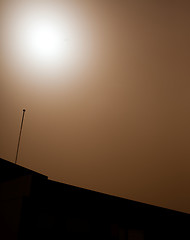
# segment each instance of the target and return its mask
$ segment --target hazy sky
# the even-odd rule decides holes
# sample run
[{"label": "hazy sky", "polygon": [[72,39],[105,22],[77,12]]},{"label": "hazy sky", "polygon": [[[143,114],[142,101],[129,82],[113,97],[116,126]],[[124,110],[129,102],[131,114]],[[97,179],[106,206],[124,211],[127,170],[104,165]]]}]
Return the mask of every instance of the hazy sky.
[{"label": "hazy sky", "polygon": [[[190,124],[190,6],[189,1],[139,1],[83,0],[69,1],[41,1],[40,9],[45,9],[51,2],[55,5],[54,13],[65,16],[62,21],[67,23],[68,35],[66,39],[73,47],[72,58],[67,57],[51,75],[47,67],[41,72],[32,69],[28,70],[30,64],[19,60],[22,54],[18,51],[11,50],[12,45],[17,46],[17,41],[14,35],[8,34],[8,26],[15,22],[13,14],[9,15],[14,9],[21,8],[30,2],[34,4],[35,1],[8,0],[0,2],[0,107],[1,111],[0,120],[0,157],[14,162],[22,113],[22,109],[26,107],[26,112],[18,164],[47,175],[51,179],[94,190],[190,213]],[[15,36],[19,35],[13,26]]]}]

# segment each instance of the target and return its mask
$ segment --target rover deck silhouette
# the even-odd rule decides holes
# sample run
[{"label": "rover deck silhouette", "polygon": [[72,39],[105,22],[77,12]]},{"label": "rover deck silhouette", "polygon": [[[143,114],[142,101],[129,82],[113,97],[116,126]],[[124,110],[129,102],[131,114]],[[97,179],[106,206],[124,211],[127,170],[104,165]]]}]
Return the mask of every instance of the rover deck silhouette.
[{"label": "rover deck silhouette", "polygon": [[0,159],[0,240],[9,240],[58,239],[108,240],[151,240],[190,239],[190,215],[185,213],[180,212],[147,204],[105,194],[49,180],[47,176],[38,173],[5,160]]}]

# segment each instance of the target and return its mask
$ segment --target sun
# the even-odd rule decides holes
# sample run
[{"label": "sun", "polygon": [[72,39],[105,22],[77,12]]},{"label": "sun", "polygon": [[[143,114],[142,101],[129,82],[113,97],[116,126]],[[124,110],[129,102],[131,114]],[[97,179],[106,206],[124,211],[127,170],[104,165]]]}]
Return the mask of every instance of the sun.
[{"label": "sun", "polygon": [[[52,64],[57,61],[60,57],[61,54],[64,54],[63,50],[67,51],[65,49],[69,46],[65,46],[66,44],[64,40],[64,35],[61,28],[60,24],[53,19],[45,17],[33,18],[31,16],[31,19],[26,19],[24,28],[20,29],[24,32],[20,32],[20,36],[22,36],[22,38],[20,42],[24,42],[22,47],[26,50],[24,52],[25,56],[36,62],[36,64]],[[67,37],[66,35],[65,38]]]},{"label": "sun", "polygon": [[72,64],[71,60],[72,58],[74,62],[74,49],[77,55],[77,50],[76,41],[74,41],[74,29],[71,24],[68,27],[68,20],[63,18],[57,11],[52,11],[54,10],[45,8],[30,9],[20,15],[16,20],[15,24],[16,33],[14,37],[15,45],[12,47],[16,48],[11,52],[16,52],[17,56],[23,62],[34,68],[49,71],[52,69],[56,69],[62,64]]},{"label": "sun", "polygon": [[33,1],[36,3],[24,4],[18,4],[8,8],[8,10],[5,15],[5,22],[4,26],[5,32],[2,34],[4,39],[4,50],[6,53],[8,64],[18,72],[19,72],[34,79],[37,76],[46,78],[50,76],[54,77],[61,72],[72,74],[80,69],[83,64],[88,49],[87,44],[84,40],[86,35],[84,24],[80,20],[79,15],[75,14],[75,9],[70,9],[70,10],[62,8],[54,3],[46,4]]}]

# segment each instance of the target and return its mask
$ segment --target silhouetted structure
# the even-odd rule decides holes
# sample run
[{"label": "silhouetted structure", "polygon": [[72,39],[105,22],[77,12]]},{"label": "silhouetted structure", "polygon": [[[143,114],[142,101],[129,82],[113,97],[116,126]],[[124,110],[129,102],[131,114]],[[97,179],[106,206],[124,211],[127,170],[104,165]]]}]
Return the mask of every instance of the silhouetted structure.
[{"label": "silhouetted structure", "polygon": [[92,191],[49,180],[43,175],[7,161],[0,158],[0,240],[13,240],[17,239],[21,240],[42,239],[69,239],[108,240],[151,240],[190,239],[190,215],[183,213],[146,204],[112,196]]}]

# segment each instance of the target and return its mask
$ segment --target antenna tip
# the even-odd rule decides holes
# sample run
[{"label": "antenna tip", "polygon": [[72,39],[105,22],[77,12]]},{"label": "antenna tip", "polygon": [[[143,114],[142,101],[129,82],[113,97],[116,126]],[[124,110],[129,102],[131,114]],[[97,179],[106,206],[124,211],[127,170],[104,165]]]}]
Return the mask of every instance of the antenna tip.
[{"label": "antenna tip", "polygon": [[23,109],[23,112],[27,111],[25,110],[27,109]]}]

